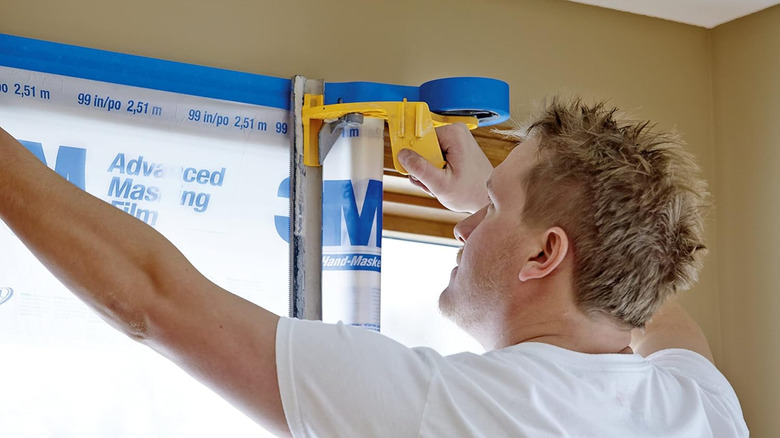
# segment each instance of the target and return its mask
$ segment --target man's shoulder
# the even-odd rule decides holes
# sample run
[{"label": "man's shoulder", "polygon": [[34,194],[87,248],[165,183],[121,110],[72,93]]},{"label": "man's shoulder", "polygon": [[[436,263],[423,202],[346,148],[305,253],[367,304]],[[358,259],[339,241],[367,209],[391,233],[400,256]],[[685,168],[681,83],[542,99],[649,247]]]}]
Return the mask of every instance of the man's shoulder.
[{"label": "man's shoulder", "polygon": [[599,368],[622,367],[646,367],[647,363],[641,356],[634,354],[589,354],[571,350],[550,344],[538,342],[524,342],[504,348],[487,352],[480,356],[486,360],[505,361],[519,360],[524,361],[551,362],[561,366],[580,367],[587,367],[594,366]]},{"label": "man's shoulder", "polygon": [[646,378],[651,375],[652,366],[639,355],[629,354],[586,354],[543,343],[525,342],[519,344],[481,354],[463,353],[442,357],[438,364],[444,378],[450,373],[460,379],[468,379],[488,381],[496,380],[507,382],[512,381],[525,387],[559,385],[566,386],[610,381],[621,375],[625,375],[632,379]]},{"label": "man's shoulder", "polygon": [[733,393],[732,387],[726,378],[717,368],[712,362],[700,354],[691,350],[679,348],[662,349],[647,356],[645,360],[657,369],[670,374],[678,378],[684,378],[693,380],[704,389],[711,392],[726,392]]}]

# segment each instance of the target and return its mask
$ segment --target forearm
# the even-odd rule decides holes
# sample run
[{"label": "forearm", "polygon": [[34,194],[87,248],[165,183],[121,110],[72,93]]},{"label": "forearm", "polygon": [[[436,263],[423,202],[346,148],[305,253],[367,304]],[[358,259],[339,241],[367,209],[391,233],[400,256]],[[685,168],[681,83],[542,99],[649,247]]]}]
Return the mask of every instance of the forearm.
[{"label": "forearm", "polygon": [[645,357],[657,351],[672,348],[678,348],[687,349],[698,353],[714,362],[706,337],[699,326],[678,302],[676,298],[671,298],[656,312],[643,330],[636,329],[632,331],[632,339],[631,344],[633,351]]},{"label": "forearm", "polygon": [[102,201],[80,190],[49,169],[4,131],[0,130],[0,155],[3,159],[0,170],[0,217],[48,269],[53,273],[73,292],[116,326],[132,336],[143,336],[146,328],[144,311],[157,295],[165,291],[162,281],[169,276],[177,277],[176,271],[189,270],[195,272],[180,253],[164,238],[152,228]]}]

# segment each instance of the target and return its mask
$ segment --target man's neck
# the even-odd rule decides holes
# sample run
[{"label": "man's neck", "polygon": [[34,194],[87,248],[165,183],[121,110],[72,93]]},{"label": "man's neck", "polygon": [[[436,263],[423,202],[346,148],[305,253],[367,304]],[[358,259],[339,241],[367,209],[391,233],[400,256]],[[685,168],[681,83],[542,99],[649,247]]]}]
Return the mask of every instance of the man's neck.
[{"label": "man's neck", "polygon": [[507,319],[505,324],[493,333],[499,333],[491,339],[487,336],[483,345],[487,350],[503,348],[524,342],[535,342],[546,343],[570,350],[585,353],[597,354],[616,353],[632,353],[629,346],[631,339],[631,331],[629,327],[622,326],[605,316],[589,316],[577,309],[566,309],[556,312],[549,308],[542,312],[516,312],[513,317]]}]

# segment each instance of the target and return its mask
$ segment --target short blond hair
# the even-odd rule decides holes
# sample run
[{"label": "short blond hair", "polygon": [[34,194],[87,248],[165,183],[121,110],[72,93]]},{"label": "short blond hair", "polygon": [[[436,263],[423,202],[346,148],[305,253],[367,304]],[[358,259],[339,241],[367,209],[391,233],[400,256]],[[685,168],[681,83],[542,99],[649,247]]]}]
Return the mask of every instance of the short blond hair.
[{"label": "short blond hair", "polygon": [[543,227],[559,226],[567,232],[572,243],[574,259],[574,286],[579,307],[588,314],[606,313],[618,321],[634,327],[642,327],[662,303],[672,294],[688,288],[696,281],[706,249],[703,243],[703,212],[708,200],[706,185],[691,154],[683,149],[681,140],[674,134],[655,131],[651,123],[621,120],[616,109],[600,103],[588,106],[579,98],[566,101],[557,97],[541,107],[538,115],[509,134],[521,141],[533,137],[539,137],[539,161],[527,174],[524,183],[527,195],[523,216],[527,224]]}]

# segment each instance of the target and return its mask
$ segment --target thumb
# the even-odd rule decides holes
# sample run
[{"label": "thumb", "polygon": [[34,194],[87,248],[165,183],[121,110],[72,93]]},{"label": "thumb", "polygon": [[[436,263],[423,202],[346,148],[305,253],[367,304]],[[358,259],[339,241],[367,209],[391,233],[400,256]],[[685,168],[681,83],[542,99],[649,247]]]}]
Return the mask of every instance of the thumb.
[{"label": "thumb", "polygon": [[433,190],[441,184],[443,180],[443,170],[438,168],[429,162],[423,157],[411,149],[402,149],[398,154],[398,160],[410,174],[412,176]]}]

